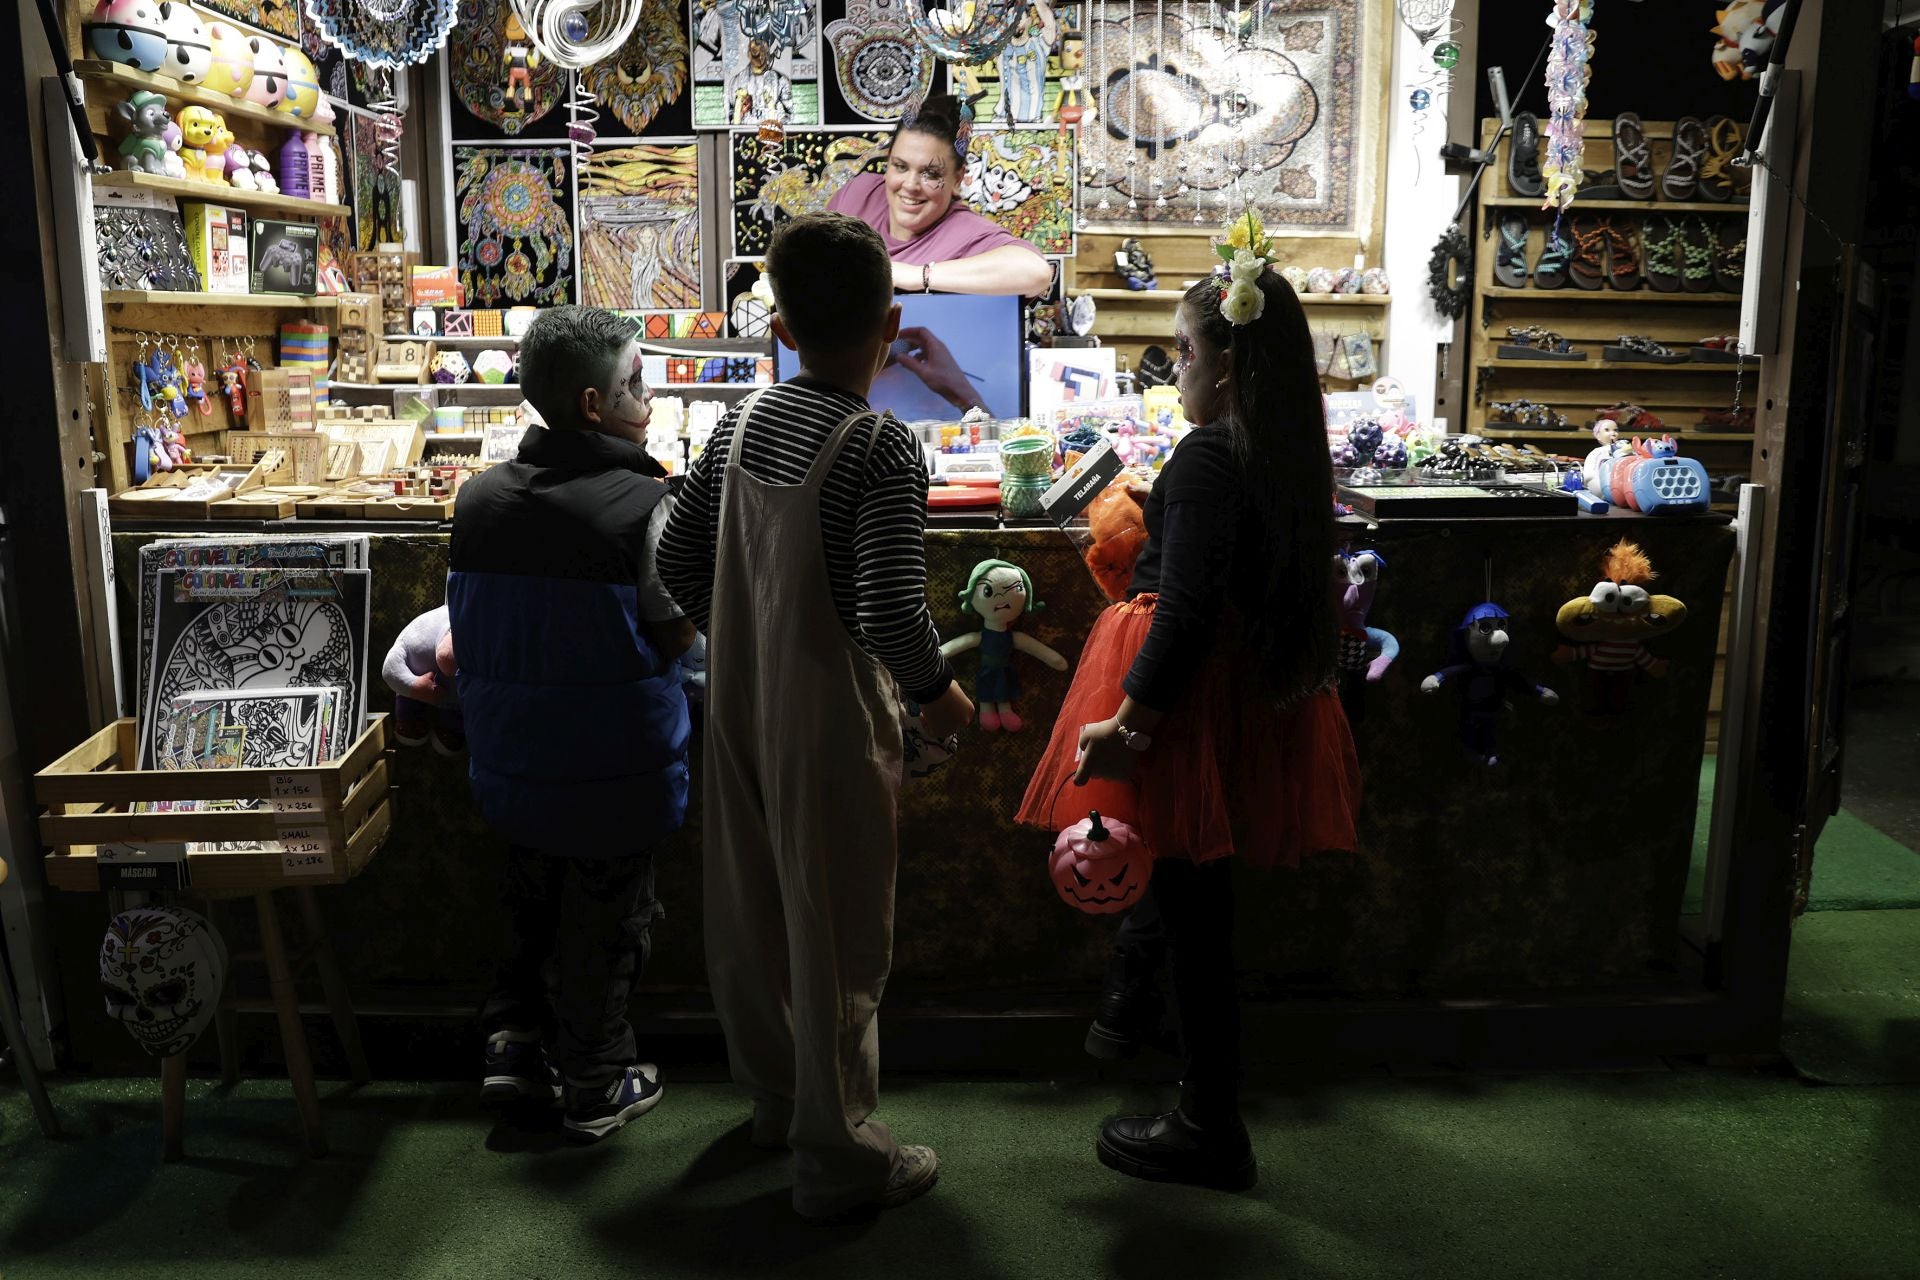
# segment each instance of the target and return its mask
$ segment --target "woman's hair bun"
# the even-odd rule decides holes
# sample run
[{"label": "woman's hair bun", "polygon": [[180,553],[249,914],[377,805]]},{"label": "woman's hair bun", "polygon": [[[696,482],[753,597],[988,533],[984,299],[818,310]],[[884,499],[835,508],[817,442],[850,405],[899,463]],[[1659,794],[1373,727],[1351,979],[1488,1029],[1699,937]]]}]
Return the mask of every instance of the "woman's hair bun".
[{"label": "woman's hair bun", "polygon": [[916,107],[909,110],[900,123],[898,132],[915,131],[937,138],[952,148],[964,163],[972,129],[972,110],[961,98],[949,93],[930,94]]}]

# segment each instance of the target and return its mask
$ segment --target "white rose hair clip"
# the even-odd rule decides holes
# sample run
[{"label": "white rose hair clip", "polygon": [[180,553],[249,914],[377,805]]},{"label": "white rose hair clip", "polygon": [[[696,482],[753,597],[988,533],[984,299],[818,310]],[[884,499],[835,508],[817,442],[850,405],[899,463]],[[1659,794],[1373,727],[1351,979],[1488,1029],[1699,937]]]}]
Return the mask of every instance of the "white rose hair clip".
[{"label": "white rose hair clip", "polygon": [[1215,253],[1223,262],[1214,272],[1222,278],[1220,312],[1230,324],[1239,327],[1255,321],[1264,313],[1265,295],[1259,284],[1260,278],[1271,264],[1272,244],[1256,212],[1249,206],[1244,215],[1235,219],[1215,245]]}]

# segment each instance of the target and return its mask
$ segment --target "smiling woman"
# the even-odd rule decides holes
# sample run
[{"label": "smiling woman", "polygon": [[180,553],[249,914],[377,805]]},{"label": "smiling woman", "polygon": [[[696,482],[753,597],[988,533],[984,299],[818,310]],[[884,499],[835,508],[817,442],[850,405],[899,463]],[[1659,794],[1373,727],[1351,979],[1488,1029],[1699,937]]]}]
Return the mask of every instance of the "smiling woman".
[{"label": "smiling woman", "polygon": [[1036,295],[1048,289],[1053,273],[1037,248],[955,201],[965,170],[970,119],[964,120],[959,100],[945,94],[930,96],[902,123],[891,145],[884,175],[859,175],[836,193],[828,208],[861,219],[881,234],[894,265],[894,285],[898,291]]}]

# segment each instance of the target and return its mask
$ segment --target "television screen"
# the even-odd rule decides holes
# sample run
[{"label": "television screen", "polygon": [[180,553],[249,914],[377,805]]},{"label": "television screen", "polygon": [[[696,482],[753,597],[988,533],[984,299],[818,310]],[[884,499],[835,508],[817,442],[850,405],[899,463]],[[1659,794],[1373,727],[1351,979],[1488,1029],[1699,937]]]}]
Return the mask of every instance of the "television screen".
[{"label": "television screen", "polygon": [[[1021,299],[1011,295],[908,294],[898,297],[902,307],[901,339],[896,345],[896,354],[875,380],[869,398],[874,409],[891,410],[901,421],[956,420],[973,404],[983,405],[996,419],[1022,416],[1023,369]],[[776,341],[776,372],[783,381],[800,372],[798,355]]]}]

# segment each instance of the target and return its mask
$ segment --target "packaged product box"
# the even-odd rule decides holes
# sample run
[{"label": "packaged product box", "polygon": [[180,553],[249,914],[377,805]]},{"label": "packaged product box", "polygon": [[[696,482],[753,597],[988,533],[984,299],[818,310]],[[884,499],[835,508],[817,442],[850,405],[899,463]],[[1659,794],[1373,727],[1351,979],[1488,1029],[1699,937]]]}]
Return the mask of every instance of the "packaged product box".
[{"label": "packaged product box", "polygon": [[464,304],[464,292],[455,267],[448,266],[415,265],[410,272],[410,299],[413,306],[459,307]]},{"label": "packaged product box", "polygon": [[250,231],[250,290],[255,293],[312,294],[317,288],[319,229],[315,224],[262,219],[254,219]]},{"label": "packaged product box", "polygon": [[241,209],[198,201],[185,201],[181,207],[189,252],[207,292],[245,294],[251,291],[249,245],[249,215]]}]

